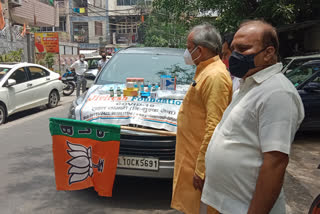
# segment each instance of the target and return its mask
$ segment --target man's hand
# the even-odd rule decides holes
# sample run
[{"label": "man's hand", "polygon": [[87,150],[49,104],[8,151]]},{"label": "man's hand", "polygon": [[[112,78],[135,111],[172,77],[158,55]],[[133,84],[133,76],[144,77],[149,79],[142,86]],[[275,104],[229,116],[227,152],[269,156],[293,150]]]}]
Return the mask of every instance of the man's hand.
[{"label": "man's hand", "polygon": [[196,190],[199,189],[201,191],[202,191],[204,183],[204,179],[203,181],[197,174],[194,174],[193,179],[193,185]]}]

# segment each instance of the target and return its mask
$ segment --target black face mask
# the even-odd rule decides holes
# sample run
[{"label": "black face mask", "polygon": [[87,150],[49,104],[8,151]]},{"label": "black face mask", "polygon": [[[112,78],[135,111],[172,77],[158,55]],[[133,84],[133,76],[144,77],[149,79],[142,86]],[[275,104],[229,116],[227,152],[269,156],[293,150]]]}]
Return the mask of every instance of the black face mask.
[{"label": "black face mask", "polygon": [[107,59],[106,58],[105,54],[104,56],[102,56],[103,59]]},{"label": "black face mask", "polygon": [[231,74],[232,75],[239,78],[243,78],[250,69],[256,68],[256,67],[254,63],[254,57],[256,56],[265,50],[266,48],[262,49],[262,50],[255,54],[246,55],[233,51],[229,59],[229,70]]}]

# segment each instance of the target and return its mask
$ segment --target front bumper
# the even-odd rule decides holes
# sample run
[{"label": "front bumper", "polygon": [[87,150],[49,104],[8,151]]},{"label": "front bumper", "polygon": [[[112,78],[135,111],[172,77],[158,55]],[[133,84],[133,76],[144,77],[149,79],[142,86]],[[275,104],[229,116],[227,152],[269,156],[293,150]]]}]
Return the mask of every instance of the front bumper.
[{"label": "front bumper", "polygon": [[159,162],[159,170],[157,171],[152,171],[133,169],[128,169],[118,168],[116,173],[117,175],[126,176],[143,177],[154,178],[169,179],[173,178],[174,166],[174,160],[169,161],[161,160]]},{"label": "front bumper", "polygon": [[[116,175],[126,176],[145,177],[154,178],[169,179],[173,178],[174,166],[175,152],[175,148],[176,138],[171,136],[166,136],[152,135],[145,133],[140,133],[140,135],[136,135],[131,133],[126,133],[122,130],[120,141],[120,148],[119,155],[125,156],[136,157],[153,157],[159,159],[159,170],[155,171],[139,169],[118,168]],[[68,117],[75,120],[75,112],[76,100],[71,104]]]}]

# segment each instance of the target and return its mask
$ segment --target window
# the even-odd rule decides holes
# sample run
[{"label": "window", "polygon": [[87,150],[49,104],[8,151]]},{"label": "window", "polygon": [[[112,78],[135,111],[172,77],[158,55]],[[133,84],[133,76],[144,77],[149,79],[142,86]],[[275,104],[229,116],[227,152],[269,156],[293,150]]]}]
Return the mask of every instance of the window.
[{"label": "window", "polygon": [[21,69],[18,69],[11,75],[9,79],[13,79],[16,80],[16,84],[19,84],[27,81],[27,78],[25,70],[23,68],[19,68]]},{"label": "window", "polygon": [[117,0],[117,5],[120,6],[121,6],[136,5],[137,3],[137,1],[135,0]]},{"label": "window", "polygon": [[42,69],[43,68],[35,67],[29,67],[29,70],[31,75],[31,79],[34,79],[32,80],[42,78],[48,76],[49,76],[49,72]]},{"label": "window", "polygon": [[296,59],[289,65],[288,70],[292,70],[311,60],[313,59],[308,58],[306,59]]},{"label": "window", "polygon": [[95,35],[98,36],[102,36],[103,35],[102,32],[102,23],[100,22],[95,21]]},{"label": "window", "polygon": [[59,19],[59,26],[60,27],[56,28],[56,31],[66,32],[66,17],[64,16],[60,16]]},{"label": "window", "polygon": [[286,74],[286,77],[297,87],[306,81],[319,70],[319,67],[314,65],[303,65],[293,70]]},{"label": "window", "polygon": [[83,43],[88,43],[89,39],[88,38],[88,22],[74,22],[73,25],[73,40],[74,42]]}]

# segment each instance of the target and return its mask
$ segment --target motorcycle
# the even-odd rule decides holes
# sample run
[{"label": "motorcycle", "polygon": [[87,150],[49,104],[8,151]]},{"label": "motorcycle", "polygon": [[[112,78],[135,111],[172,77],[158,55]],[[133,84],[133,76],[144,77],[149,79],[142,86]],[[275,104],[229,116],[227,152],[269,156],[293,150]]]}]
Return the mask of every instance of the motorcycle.
[{"label": "motorcycle", "polygon": [[76,87],[76,76],[75,72],[71,71],[68,69],[66,69],[66,71],[63,75],[61,79],[64,84],[63,93],[63,95],[67,96],[71,95],[74,91]]}]

